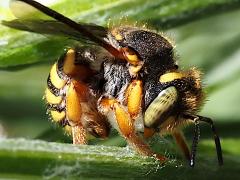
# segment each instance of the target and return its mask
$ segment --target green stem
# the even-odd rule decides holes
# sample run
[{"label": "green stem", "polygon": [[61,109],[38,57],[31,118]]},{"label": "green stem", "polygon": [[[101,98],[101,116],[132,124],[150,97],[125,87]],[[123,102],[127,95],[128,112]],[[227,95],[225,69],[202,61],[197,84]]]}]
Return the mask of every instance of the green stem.
[{"label": "green stem", "polygon": [[199,180],[203,178],[208,179],[214,178],[217,179],[237,179],[239,172],[239,163],[238,159],[231,156],[225,157],[225,163],[223,167],[218,167],[213,158],[205,157],[201,157],[198,161],[198,163],[194,169],[182,164],[175,160],[170,161],[163,166],[162,166],[152,158],[145,158],[137,155],[127,148],[99,146],[89,146],[85,145],[81,146],[76,146],[68,144],[52,143],[41,141],[29,141],[22,139],[4,139],[0,141],[0,177],[23,177],[23,179],[30,179],[34,177],[50,179],[60,177],[64,178],[95,179],[110,179],[114,178],[123,179],[154,179],[158,178],[163,179],[192,179]]}]

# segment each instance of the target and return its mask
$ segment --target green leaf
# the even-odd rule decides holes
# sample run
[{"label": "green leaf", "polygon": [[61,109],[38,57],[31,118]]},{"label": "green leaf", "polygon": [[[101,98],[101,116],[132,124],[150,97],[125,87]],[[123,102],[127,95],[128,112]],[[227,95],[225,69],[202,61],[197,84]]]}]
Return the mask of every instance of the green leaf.
[{"label": "green leaf", "polygon": [[240,97],[238,91],[240,87],[239,80],[240,82],[240,48],[239,44],[240,32],[240,26],[238,18],[240,15],[240,10],[212,17],[192,23],[170,31],[169,34],[175,34],[177,45],[176,49],[180,59],[180,65],[186,69],[194,66],[199,68],[203,73],[203,83],[206,88],[206,98],[207,100],[201,112],[202,115],[211,117],[217,121],[226,121],[231,122],[240,120],[240,114],[239,110],[240,104]]},{"label": "green leaf", "polygon": [[[114,0],[116,1],[102,0],[94,1],[93,5],[90,7],[91,2],[87,1],[77,0],[70,3],[66,0],[64,0],[52,7],[52,8],[75,20],[90,23],[96,23],[102,25],[106,25],[110,17],[113,24],[121,18],[127,15],[129,20],[141,22],[160,27],[162,29],[184,24],[193,20],[208,16],[213,14],[217,14],[228,10],[232,10],[240,7],[240,0],[201,0],[203,1],[195,0],[185,0],[173,1],[175,0],[168,1],[158,0],[154,1],[148,0],[149,1],[141,0]],[[21,65],[33,64],[37,62],[47,62],[55,60],[66,46],[72,45],[72,42],[62,38],[58,38],[48,39],[39,35],[33,35],[32,33],[18,32],[1,26],[0,36],[2,36],[0,50],[0,68],[4,68]]]},{"label": "green leaf", "polygon": [[[0,168],[1,170],[0,175],[2,178],[11,177],[11,178],[16,177],[20,179],[41,178],[50,179],[61,178],[72,179],[76,178],[85,179],[111,179],[115,178],[120,179],[128,179],[132,178],[137,179],[154,179],[159,178],[172,180],[177,178],[180,179],[192,179],[201,180],[203,171],[205,179],[209,179],[213,178],[220,179],[239,178],[239,164],[240,160],[238,156],[228,155],[225,156],[225,163],[223,167],[218,167],[213,158],[207,157],[200,157],[197,162],[196,167],[193,169],[188,166],[183,164],[176,160],[170,161],[163,166],[151,158],[145,158],[135,154],[128,148],[111,147],[101,146],[76,146],[68,144],[48,143],[41,141],[29,141],[22,139],[9,139],[0,141]],[[208,142],[206,141],[205,146],[210,146]],[[233,145],[230,141],[226,144]]]}]

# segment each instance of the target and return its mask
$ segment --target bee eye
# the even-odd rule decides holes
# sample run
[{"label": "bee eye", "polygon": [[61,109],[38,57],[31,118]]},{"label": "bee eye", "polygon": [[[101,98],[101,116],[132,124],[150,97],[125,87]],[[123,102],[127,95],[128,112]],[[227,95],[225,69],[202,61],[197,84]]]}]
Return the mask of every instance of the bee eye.
[{"label": "bee eye", "polygon": [[122,51],[125,58],[129,63],[135,66],[139,65],[141,62],[140,58],[139,57],[135,51],[129,48],[125,47],[121,49],[123,50]]}]

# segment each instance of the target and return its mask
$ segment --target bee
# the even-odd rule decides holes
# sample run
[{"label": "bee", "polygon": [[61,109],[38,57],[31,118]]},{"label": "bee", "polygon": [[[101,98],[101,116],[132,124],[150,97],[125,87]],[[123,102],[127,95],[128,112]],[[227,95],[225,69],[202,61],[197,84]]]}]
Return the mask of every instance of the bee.
[{"label": "bee", "polygon": [[[140,155],[155,157],[162,163],[167,162],[167,157],[152,151],[146,140],[154,135],[164,135],[171,134],[175,139],[177,143],[192,168],[195,164],[195,157],[200,134],[200,123],[204,122],[210,125],[214,137],[219,165],[223,165],[223,160],[220,140],[213,122],[210,118],[197,115],[199,109],[204,101],[204,94],[201,82],[201,72],[195,68],[184,70],[180,69],[177,64],[172,43],[164,36],[156,32],[143,28],[131,26],[104,27],[92,24],[78,23],[33,0],[14,0],[11,5],[23,5],[32,7],[53,19],[49,20],[39,19],[35,20],[20,18],[10,21],[4,21],[3,24],[12,28],[38,33],[66,36],[79,41],[82,45],[75,46],[66,50],[50,70],[45,95],[48,110],[54,122],[59,124],[72,135],[73,144],[87,144],[89,134],[98,138],[108,138],[111,127],[115,128]],[[191,150],[187,144],[181,127],[193,122],[195,128]]]}]

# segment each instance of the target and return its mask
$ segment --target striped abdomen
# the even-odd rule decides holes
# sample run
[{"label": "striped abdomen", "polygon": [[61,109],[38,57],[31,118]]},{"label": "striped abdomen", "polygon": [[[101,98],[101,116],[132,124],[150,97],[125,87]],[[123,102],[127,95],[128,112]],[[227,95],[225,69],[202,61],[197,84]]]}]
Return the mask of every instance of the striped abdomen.
[{"label": "striped abdomen", "polygon": [[103,137],[107,136],[109,129],[107,122],[103,118],[97,111],[97,97],[92,94],[90,89],[86,83],[84,83],[86,79],[94,75],[96,73],[88,67],[91,67],[85,62],[76,64],[76,51],[70,48],[59,60],[59,61],[52,66],[47,82],[47,88],[45,92],[45,96],[48,108],[49,113],[51,116],[53,121],[66,128],[67,132],[71,133],[73,127],[82,127],[82,131],[86,131],[86,132],[98,137]]},{"label": "striped abdomen", "polygon": [[49,75],[47,81],[47,87],[45,93],[45,98],[47,103],[47,107],[53,121],[58,123],[59,124],[64,127],[69,125],[69,123],[66,118],[66,90],[67,90],[70,79],[64,72],[63,74],[63,66],[64,62],[67,57],[73,56],[73,51],[69,51],[63,55],[52,67]]}]

